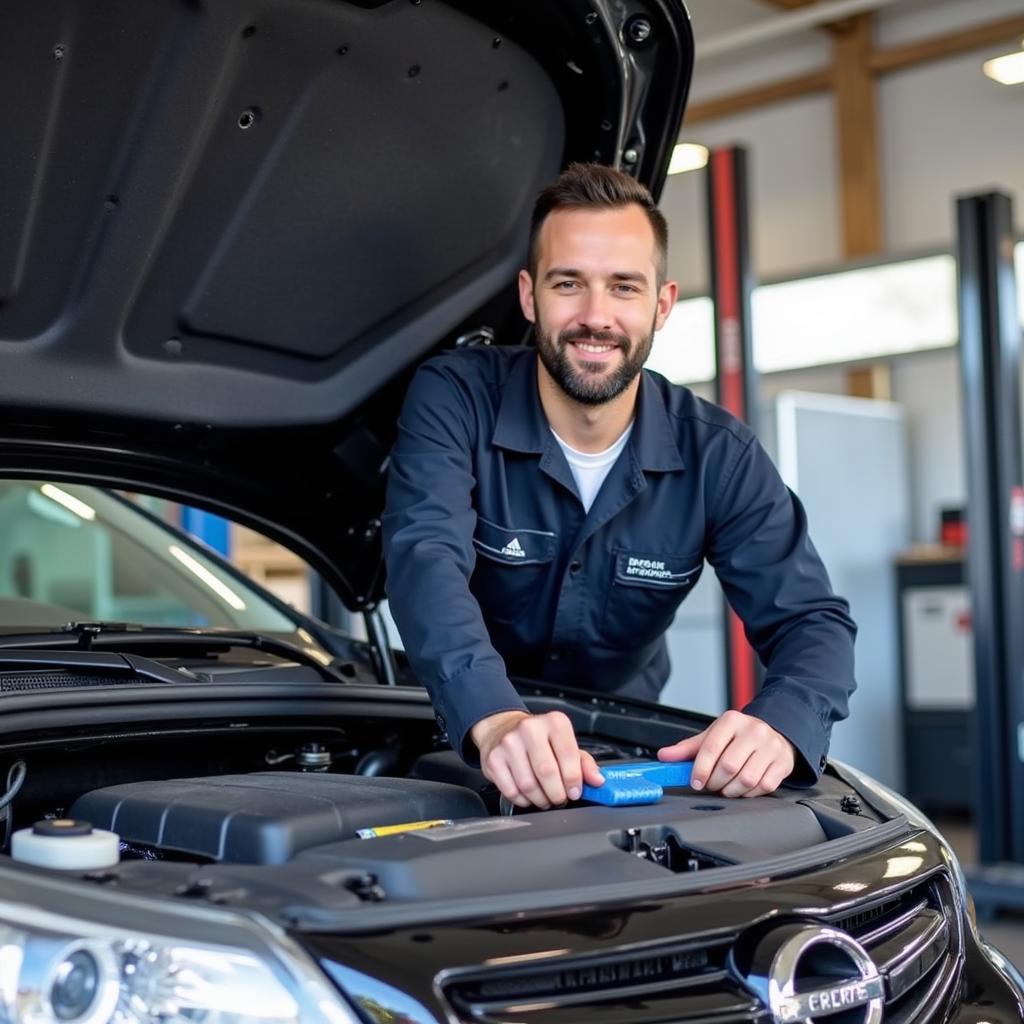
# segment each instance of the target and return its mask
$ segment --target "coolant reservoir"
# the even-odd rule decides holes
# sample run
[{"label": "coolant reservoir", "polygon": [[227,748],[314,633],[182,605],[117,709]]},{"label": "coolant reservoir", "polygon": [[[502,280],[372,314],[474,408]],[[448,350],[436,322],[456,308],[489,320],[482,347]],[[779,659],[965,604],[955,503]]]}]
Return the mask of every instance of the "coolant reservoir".
[{"label": "coolant reservoir", "polygon": [[112,832],[93,828],[89,822],[72,819],[51,819],[37,822],[30,828],[21,829],[13,834],[11,847],[12,859],[37,866],[66,870],[85,871],[112,867],[119,862],[119,836]]}]

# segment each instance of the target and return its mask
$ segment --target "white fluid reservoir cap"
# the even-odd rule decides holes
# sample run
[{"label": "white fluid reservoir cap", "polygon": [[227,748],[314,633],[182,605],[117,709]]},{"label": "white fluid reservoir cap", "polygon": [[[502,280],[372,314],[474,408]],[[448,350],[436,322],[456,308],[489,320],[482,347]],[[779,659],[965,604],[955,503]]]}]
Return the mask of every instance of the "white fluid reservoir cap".
[{"label": "white fluid reservoir cap", "polygon": [[33,827],[19,830],[12,836],[11,852],[14,860],[47,868],[82,871],[102,869],[116,865],[119,860],[119,836],[115,833],[94,828],[87,822],[70,819],[54,819],[37,822]]}]

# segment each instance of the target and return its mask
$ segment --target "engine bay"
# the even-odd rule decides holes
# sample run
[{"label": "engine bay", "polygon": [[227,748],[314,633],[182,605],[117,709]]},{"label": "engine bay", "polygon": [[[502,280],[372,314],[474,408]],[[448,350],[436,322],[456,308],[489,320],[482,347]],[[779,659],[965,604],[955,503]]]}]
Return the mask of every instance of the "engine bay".
[{"label": "engine bay", "polygon": [[[545,811],[526,812],[503,805],[496,787],[451,749],[421,688],[323,680],[306,666],[221,655],[189,660],[180,682],[154,671],[137,679],[85,678],[71,664],[27,687],[20,670],[0,709],[0,773],[8,771],[7,794],[0,797],[3,856],[12,852],[11,834],[33,831],[33,843],[90,824],[94,835],[113,836],[115,854],[103,867],[60,861],[64,874],[133,894],[191,900],[258,911],[290,928],[331,928],[358,910],[376,916],[483,901],[551,898],[617,883],[660,884],[682,876],[769,862],[868,830],[883,819],[851,798],[851,788],[827,772],[814,790],[787,790],[757,800],[731,800],[681,787],[667,789],[656,804],[613,807],[581,802]],[[625,707],[608,698],[578,699],[542,688],[523,692],[532,711],[562,710],[569,715],[582,748],[606,765],[653,760],[658,747],[696,728],[682,711]],[[18,857],[20,870],[52,872],[56,863]]]},{"label": "engine bay", "polygon": [[[19,750],[5,744],[5,757],[19,756],[26,765],[26,781],[13,805],[12,828],[58,819],[83,820],[120,837],[120,862],[104,870],[79,872],[79,877],[127,891],[257,909],[289,926],[312,927],[357,908],[488,898],[524,891],[557,893],[589,885],[648,880],[752,862],[810,848],[872,826],[877,817],[843,812],[841,796],[851,791],[837,779],[824,778],[818,789],[753,800],[728,800],[682,788],[669,790],[656,805],[609,807],[580,803],[542,812],[503,814],[498,794],[479,771],[463,763],[438,734],[433,719],[361,716],[331,721],[299,715],[271,724],[238,717],[219,721],[153,724],[147,728],[59,737],[40,735]],[[603,764],[649,758],[653,749],[581,733],[580,740]]]}]

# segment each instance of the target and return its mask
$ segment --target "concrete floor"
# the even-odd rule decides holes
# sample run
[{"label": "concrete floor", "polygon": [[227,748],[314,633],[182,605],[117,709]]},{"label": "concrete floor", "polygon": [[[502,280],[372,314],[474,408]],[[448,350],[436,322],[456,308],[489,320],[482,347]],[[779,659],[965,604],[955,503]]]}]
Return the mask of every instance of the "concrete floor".
[{"label": "concrete floor", "polygon": [[1002,917],[994,922],[980,923],[979,929],[983,937],[1002,952],[1007,959],[1020,969],[1024,969],[1024,919],[1019,918],[1013,920]]}]

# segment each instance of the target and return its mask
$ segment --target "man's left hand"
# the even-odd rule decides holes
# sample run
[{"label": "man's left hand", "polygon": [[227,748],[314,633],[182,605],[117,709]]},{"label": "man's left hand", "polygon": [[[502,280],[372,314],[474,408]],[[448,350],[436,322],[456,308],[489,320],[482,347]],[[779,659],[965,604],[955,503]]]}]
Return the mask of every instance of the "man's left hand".
[{"label": "man's left hand", "polygon": [[670,762],[694,761],[690,785],[694,789],[719,793],[726,797],[752,797],[772,793],[794,771],[795,755],[793,746],[784,736],[760,719],[737,711],[729,710],[704,731],[658,751],[659,760]]}]

